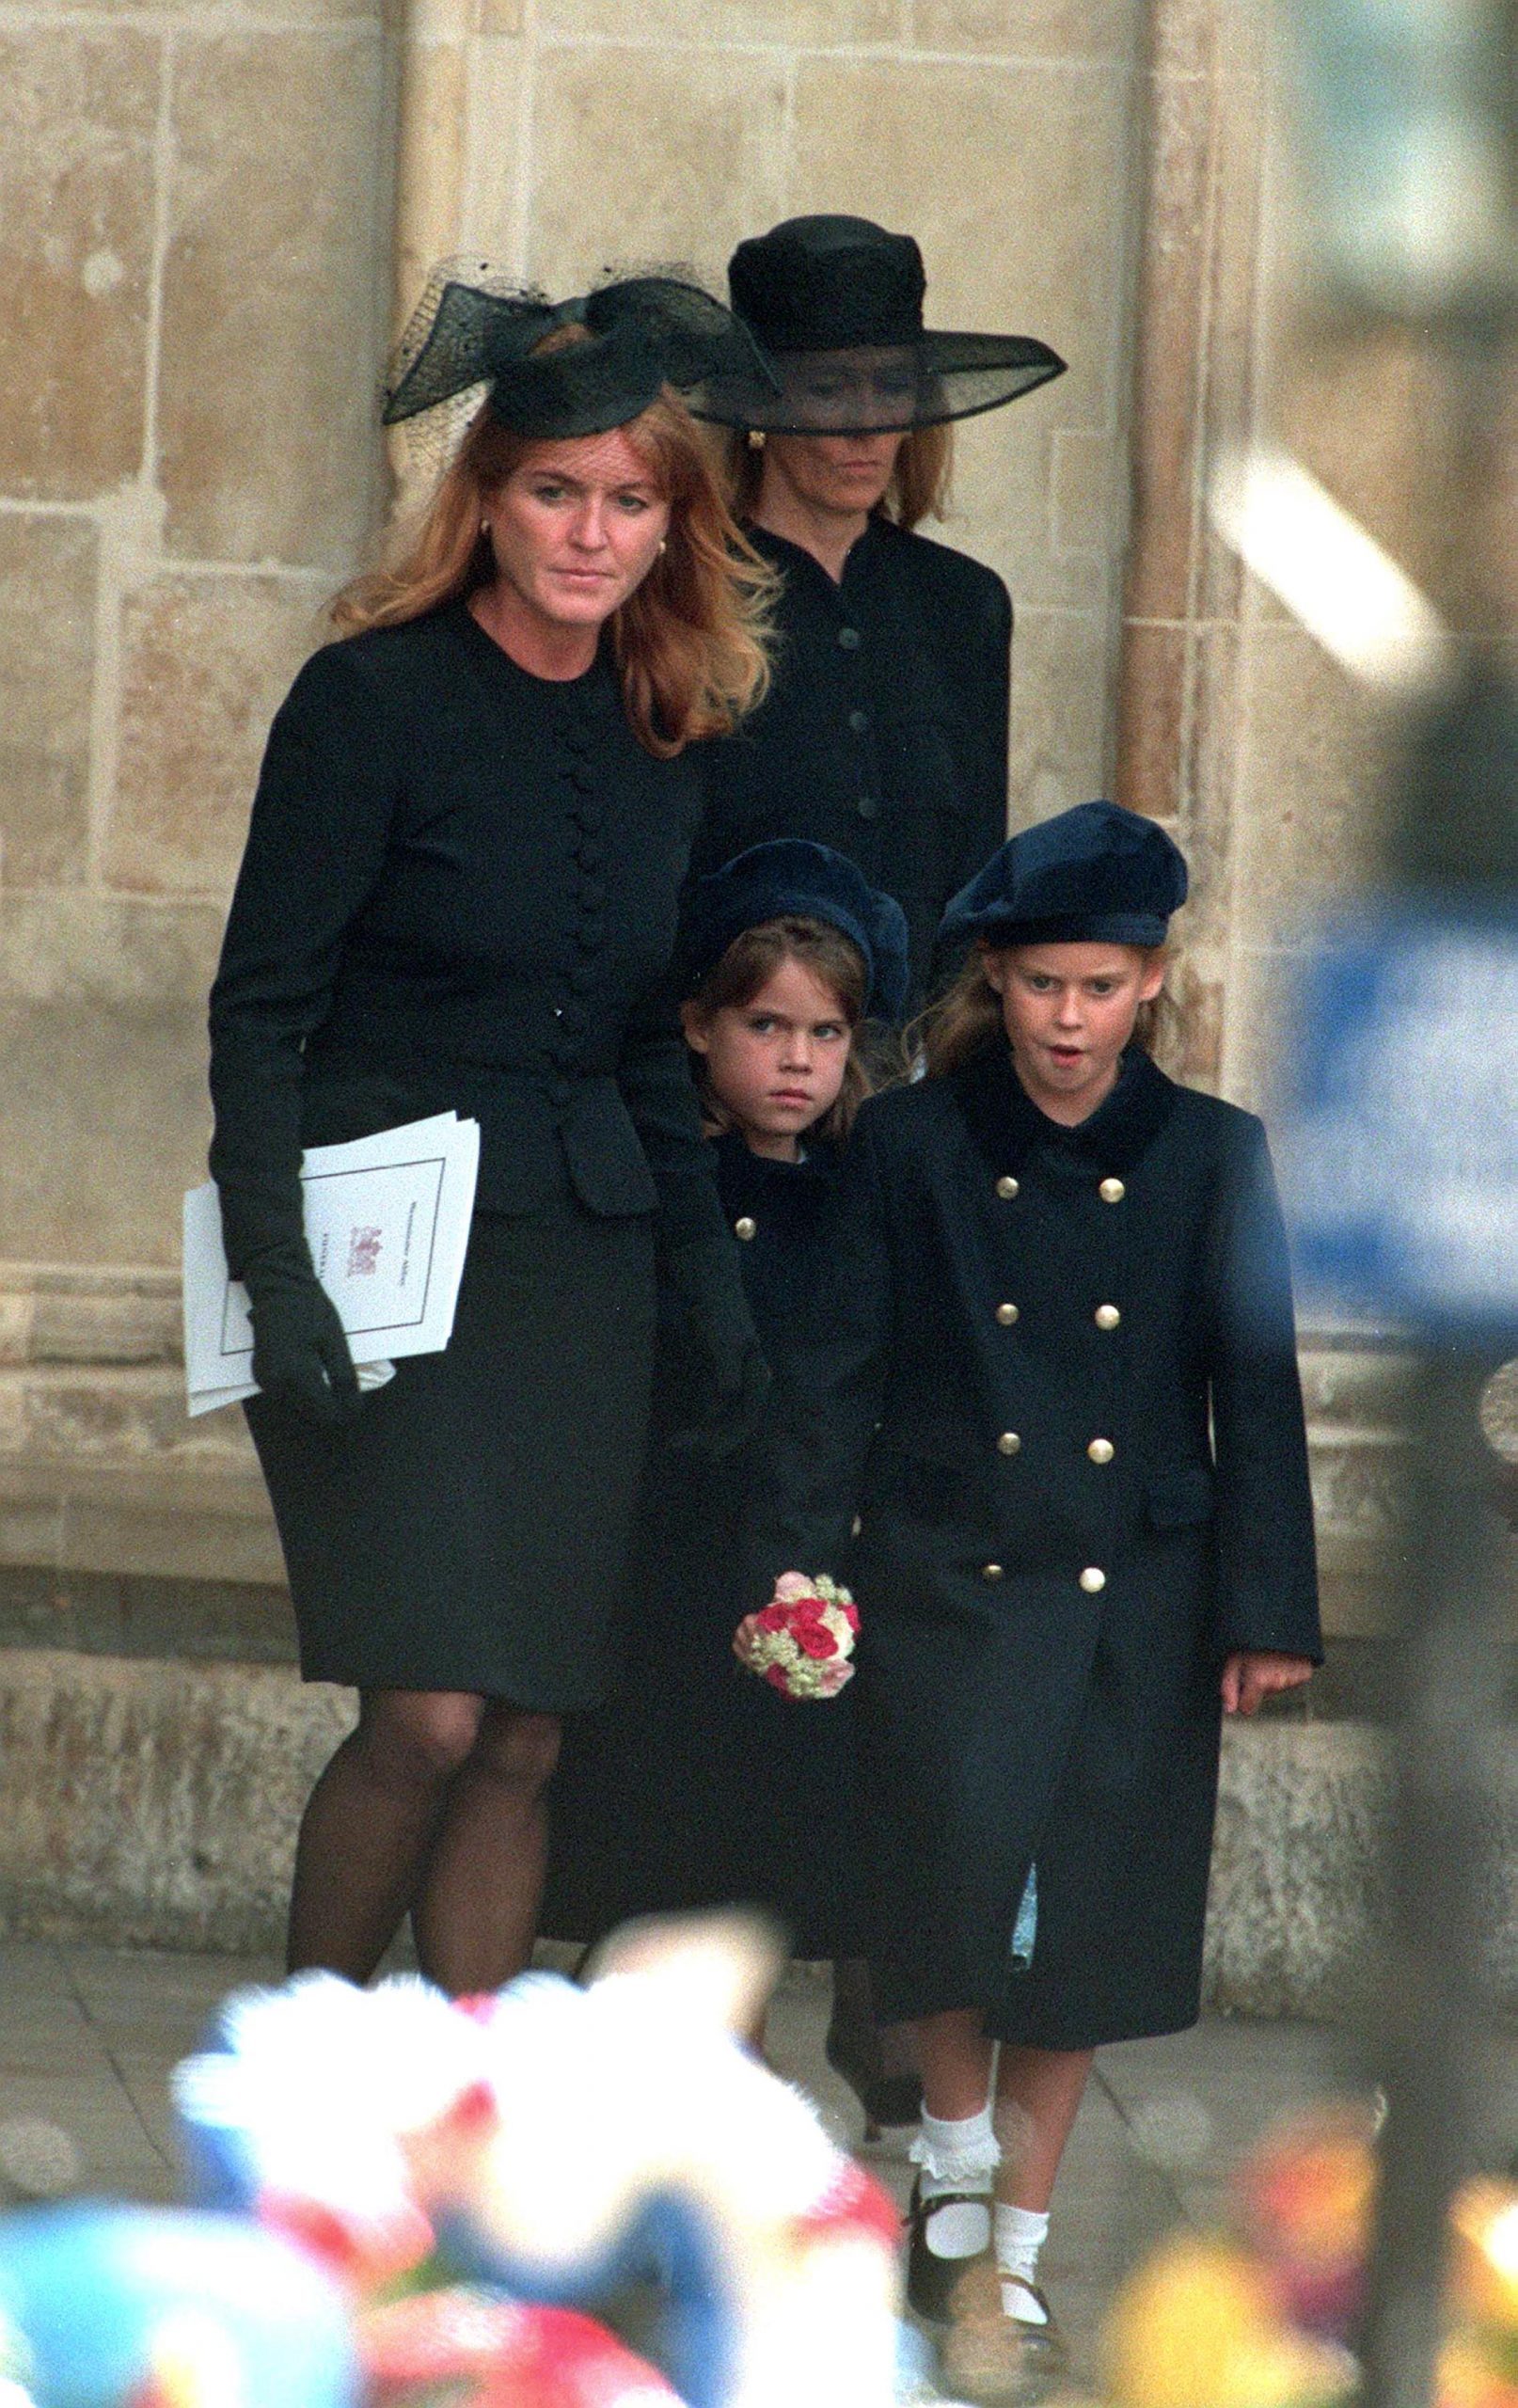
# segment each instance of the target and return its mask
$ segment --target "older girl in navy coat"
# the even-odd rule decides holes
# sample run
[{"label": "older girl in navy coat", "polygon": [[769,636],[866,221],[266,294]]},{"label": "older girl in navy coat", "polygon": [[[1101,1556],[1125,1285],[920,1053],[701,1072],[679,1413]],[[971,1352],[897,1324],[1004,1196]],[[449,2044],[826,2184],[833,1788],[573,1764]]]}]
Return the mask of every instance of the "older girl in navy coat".
[{"label": "older girl in navy coat", "polygon": [[[562,1936],[591,1938],[626,1915],[747,1900],[767,1906],[783,1920],[799,1955],[849,1960],[860,1955],[862,1931],[850,1703],[789,1704],[735,1664],[731,1640],[745,1603],[736,1554],[748,1459],[710,1462],[684,1442],[688,1367],[672,1340],[662,1354],[656,1420],[625,1606],[625,1656],[612,1700],[569,1729],[554,1787],[554,1835],[544,1926]],[[689,890],[677,956],[686,1030],[746,1294],[767,1355],[778,1360],[816,1318],[832,1275],[826,1235],[846,1134],[866,1088],[852,1039],[866,1012],[893,1020],[907,993],[907,927],[899,906],[833,850],[788,838],[755,847]],[[859,1975],[844,1980],[849,2012],[835,2018],[831,2043],[871,2115],[903,2120],[916,2114],[915,2078],[881,2079]]]},{"label": "older girl in navy coat", "polygon": [[[1055,2174],[1097,2044],[1178,2029],[1195,2020],[1221,1717],[1306,1678],[1320,1649],[1306,1457],[1285,1245],[1261,1124],[1248,1113],[1171,1084],[1134,1040],[1141,1013],[1160,996],[1166,920],[1186,891],[1182,856],[1152,822],[1092,802],[1007,843],[949,909],[944,933],[977,948],[928,1027],[925,1077],[865,1105],[849,1152],[824,1318],[787,1356],[758,1519],[754,1588],[789,1567],[848,1577],[864,1618],[855,1693],[872,1816],[866,1853],[879,1885],[876,1969],[881,2012],[916,2020],[925,2087],[909,2285],[914,2305],[931,2316],[978,2295],[995,2347],[1054,2355],[1058,2338],[1035,2274]],[[990,2096],[995,2042],[1003,2168]]]}]

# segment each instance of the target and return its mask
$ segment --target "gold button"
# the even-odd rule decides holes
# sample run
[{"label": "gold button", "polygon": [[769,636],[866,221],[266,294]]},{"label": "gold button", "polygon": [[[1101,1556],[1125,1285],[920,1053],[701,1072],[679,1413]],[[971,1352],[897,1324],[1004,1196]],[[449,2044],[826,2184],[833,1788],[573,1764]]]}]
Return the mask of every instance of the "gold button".
[{"label": "gold button", "polygon": [[1008,1327],[1019,1320],[1019,1307],[1015,1303],[1004,1302],[996,1307],[995,1317],[999,1323]]},{"label": "gold button", "polygon": [[996,1180],[996,1195],[1004,1201],[1016,1198],[1020,1192],[1018,1179],[1005,1174]]},{"label": "gold button", "polygon": [[1115,1448],[1111,1441],[1103,1437],[1097,1437],[1090,1442],[1086,1450],[1090,1459],[1094,1464],[1105,1465],[1114,1461]]},{"label": "gold button", "polygon": [[1100,1180],[1099,1193],[1102,1200],[1111,1204],[1115,1204],[1123,1200],[1126,1193],[1125,1183],[1115,1176]]},{"label": "gold button", "polygon": [[1096,1308],[1094,1317],[1097,1327],[1104,1331],[1111,1331],[1119,1325],[1121,1317],[1119,1308],[1111,1304],[1102,1304]]},{"label": "gold button", "polygon": [[751,1241],[756,1233],[756,1222],[752,1217],[745,1215],[738,1218],[734,1225],[735,1236],[741,1241]]},{"label": "gold button", "polygon": [[982,1567],[982,1578],[988,1582],[995,1582],[1004,1578],[1004,1566],[995,1562],[988,1562]]},{"label": "gold button", "polygon": [[1094,1567],[1087,1567],[1080,1574],[1080,1585],[1084,1593],[1093,1594],[1100,1592],[1106,1585],[1106,1575],[1101,1569]]},{"label": "gold button", "polygon": [[1008,1431],[1001,1434],[996,1442],[999,1450],[1004,1455],[1010,1456],[1019,1453],[1022,1443],[1020,1434],[1015,1432]]}]

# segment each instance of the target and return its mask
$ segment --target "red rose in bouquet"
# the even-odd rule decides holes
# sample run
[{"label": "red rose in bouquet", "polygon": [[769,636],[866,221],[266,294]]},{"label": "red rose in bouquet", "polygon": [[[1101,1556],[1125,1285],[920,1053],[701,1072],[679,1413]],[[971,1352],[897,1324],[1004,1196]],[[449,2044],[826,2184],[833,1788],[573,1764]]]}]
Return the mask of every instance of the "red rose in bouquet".
[{"label": "red rose in bouquet", "polygon": [[860,1619],[848,1592],[824,1576],[814,1579],[796,1572],[782,1576],[770,1603],[742,1619],[734,1637],[734,1649],[740,1661],[786,1697],[804,1701],[835,1696],[852,1675],[851,1655]]}]

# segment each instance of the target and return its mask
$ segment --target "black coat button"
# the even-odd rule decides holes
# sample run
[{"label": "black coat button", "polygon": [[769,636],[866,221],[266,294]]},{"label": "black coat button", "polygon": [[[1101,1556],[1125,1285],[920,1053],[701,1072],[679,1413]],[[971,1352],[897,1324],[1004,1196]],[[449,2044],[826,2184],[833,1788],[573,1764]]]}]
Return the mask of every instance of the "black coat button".
[{"label": "black coat button", "polygon": [[871,723],[870,713],[864,708],[855,708],[848,715],[848,726],[854,733],[863,735],[869,728]]},{"label": "black coat button", "polygon": [[602,829],[605,817],[605,807],[599,802],[586,800],[579,802],[571,815],[578,829],[586,834],[594,834]]},{"label": "black coat button", "polygon": [[839,646],[846,651],[856,651],[862,646],[862,639],[861,631],[854,626],[846,625],[840,627],[837,633],[837,640]]},{"label": "black coat button", "polygon": [[597,782],[595,771],[587,764],[582,762],[575,767],[570,773],[571,784],[579,793],[588,794],[594,791]]},{"label": "black coat button", "polygon": [[604,848],[599,838],[586,837],[581,840],[576,848],[576,858],[581,869],[588,871],[595,869],[601,863],[604,854]]},{"label": "black coat button", "polygon": [[861,818],[867,821],[875,819],[878,816],[879,806],[878,799],[870,795],[860,797],[855,806],[857,814]]}]

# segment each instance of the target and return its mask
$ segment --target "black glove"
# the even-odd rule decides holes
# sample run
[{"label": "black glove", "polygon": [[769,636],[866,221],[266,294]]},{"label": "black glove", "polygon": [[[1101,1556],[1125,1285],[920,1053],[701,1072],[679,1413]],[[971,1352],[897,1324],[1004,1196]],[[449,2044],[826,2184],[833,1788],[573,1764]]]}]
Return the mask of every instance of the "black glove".
[{"label": "black glove", "polygon": [[703,1365],[697,1376],[689,1421],[671,1433],[668,1443],[673,1450],[714,1463],[723,1461],[751,1443],[758,1434],[771,1385],[771,1373],[756,1340],[751,1340],[748,1349],[732,1366]]},{"label": "black glove", "polygon": [[749,1312],[737,1263],[723,1252],[700,1246],[673,1253],[665,1268],[675,1321],[688,1368],[688,1415],[667,1440],[674,1450],[714,1462],[725,1459],[751,1442],[758,1432],[770,1386],[770,1375]]},{"label": "black glove", "polygon": [[264,1395],[320,1422],[335,1425],[354,1418],[362,1401],[351,1352],[339,1314],[299,1248],[288,1246],[264,1252],[244,1265],[243,1279],[249,1295],[254,1339],[252,1374]]}]

